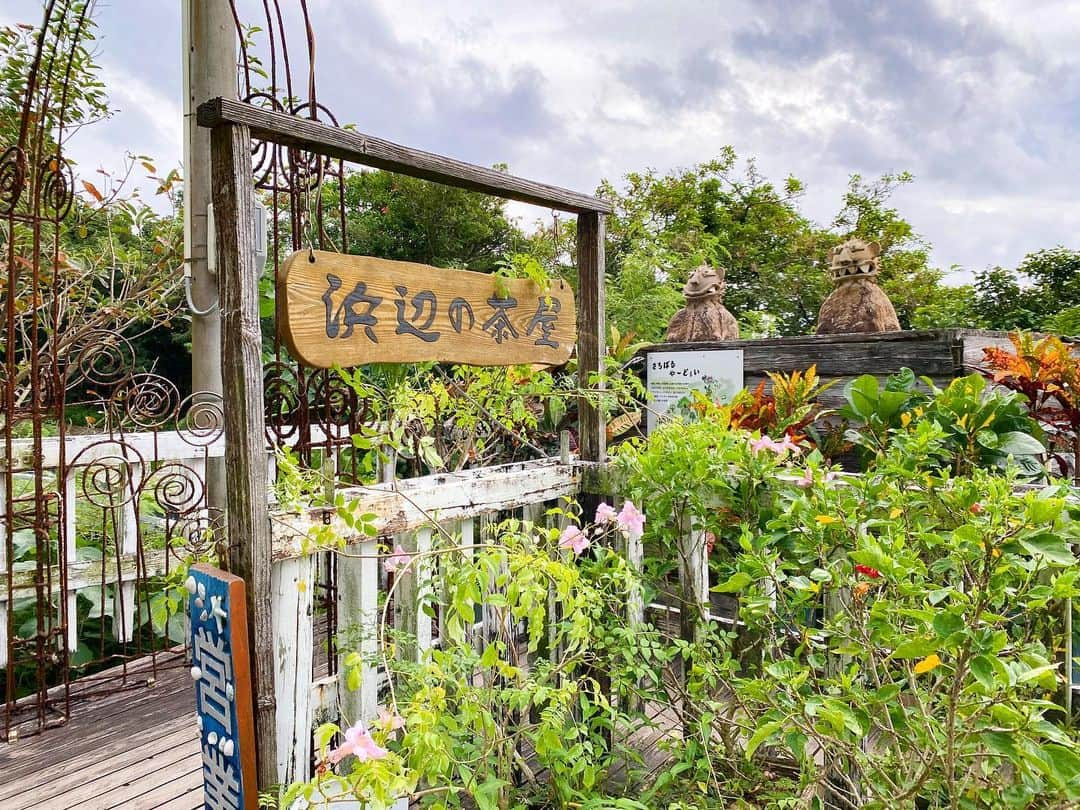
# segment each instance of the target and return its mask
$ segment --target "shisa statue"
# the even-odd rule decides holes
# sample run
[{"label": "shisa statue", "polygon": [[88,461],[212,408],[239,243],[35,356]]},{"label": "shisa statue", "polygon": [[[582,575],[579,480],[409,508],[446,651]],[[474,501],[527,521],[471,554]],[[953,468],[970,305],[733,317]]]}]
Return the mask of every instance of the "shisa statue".
[{"label": "shisa statue", "polygon": [[860,238],[851,238],[829,252],[829,272],[836,287],[821,305],[816,333],[820,335],[829,334],[865,333],[901,331],[894,307],[875,279],[879,270],[880,245],[877,241],[868,243]]},{"label": "shisa statue", "polygon": [[669,323],[666,338],[667,342],[680,342],[734,340],[739,338],[739,327],[734,317],[723,305],[725,271],[722,267],[715,269],[704,263],[693,271],[682,291],[686,300],[685,307],[678,311]]}]

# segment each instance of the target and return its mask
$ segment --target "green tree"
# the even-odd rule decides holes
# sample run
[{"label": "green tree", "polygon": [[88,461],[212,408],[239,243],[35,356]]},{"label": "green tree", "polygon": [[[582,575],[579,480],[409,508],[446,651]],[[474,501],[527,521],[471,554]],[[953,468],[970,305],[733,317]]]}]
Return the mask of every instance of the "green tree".
[{"label": "green tree", "polygon": [[[622,191],[605,181],[600,192],[614,202],[616,211],[609,224],[608,267],[608,315],[621,331],[636,331],[642,340],[662,340],[664,325],[681,303],[669,290],[678,290],[693,267],[704,260],[727,269],[727,303],[747,335],[802,334],[814,330],[820,305],[831,289],[825,270],[828,249],[852,234],[882,244],[881,282],[895,304],[902,325],[968,326],[976,321],[964,305],[965,289],[955,292],[941,284],[942,272],[929,264],[929,246],[889,202],[897,188],[912,181],[909,174],[888,174],[870,182],[855,174],[851,177],[838,214],[827,228],[816,224],[803,215],[798,205],[805,188],[797,178],[789,177],[779,186],[761,175],[752,159],[741,165],[730,146],[716,160],[661,176],[652,170],[627,175]],[[650,264],[656,272],[653,282],[643,268]]]},{"label": "green tree", "polygon": [[[345,179],[345,199],[347,252],[418,262],[444,267],[454,267],[492,273],[504,256],[521,248],[526,240],[519,228],[506,216],[504,199],[378,170],[347,172]],[[336,183],[327,183],[324,189],[324,203],[330,211],[337,206],[338,190]],[[340,248],[340,225],[329,216],[326,229],[332,243]]]}]

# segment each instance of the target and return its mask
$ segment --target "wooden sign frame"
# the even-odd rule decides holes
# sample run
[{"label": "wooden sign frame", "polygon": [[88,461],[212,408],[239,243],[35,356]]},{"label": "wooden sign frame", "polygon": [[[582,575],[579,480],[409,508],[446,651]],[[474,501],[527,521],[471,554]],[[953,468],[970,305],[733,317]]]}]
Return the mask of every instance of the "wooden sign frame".
[{"label": "wooden sign frame", "polygon": [[[250,234],[254,231],[255,214],[252,157],[252,138],[271,144],[567,212],[577,214],[577,372],[582,388],[603,388],[606,334],[604,293],[606,216],[614,210],[609,201],[402,145],[368,134],[226,98],[213,98],[202,103],[197,110],[198,124],[211,130],[211,168],[220,296],[225,434],[229,437],[225,456],[230,569],[247,582],[248,608],[254,642],[252,649],[253,675],[259,691],[255,699],[258,785],[267,790],[277,781],[270,559],[271,541],[268,506],[259,274]],[[579,459],[588,463],[606,460],[606,423],[596,399],[582,396],[578,406]]]},{"label": "wooden sign frame", "polygon": [[276,294],[278,334],[293,356],[306,365],[318,368],[347,367],[376,362],[397,363],[436,361],[489,366],[527,364],[560,365],[568,361],[577,339],[573,288],[556,278],[546,291],[526,279],[499,279],[488,274],[371,257],[303,249],[287,257],[279,274]]}]

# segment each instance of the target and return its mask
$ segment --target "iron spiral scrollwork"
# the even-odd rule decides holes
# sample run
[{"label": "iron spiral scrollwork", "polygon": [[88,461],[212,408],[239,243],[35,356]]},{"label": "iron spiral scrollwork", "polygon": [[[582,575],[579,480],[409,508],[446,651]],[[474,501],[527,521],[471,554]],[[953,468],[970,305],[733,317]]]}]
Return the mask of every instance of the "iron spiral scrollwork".
[{"label": "iron spiral scrollwork", "polygon": [[119,424],[129,423],[143,430],[155,430],[174,424],[179,413],[180,399],[179,392],[175,384],[163,376],[150,373],[140,373],[132,375],[116,388],[110,401],[110,408]]},{"label": "iron spiral scrollwork", "polygon": [[197,392],[184,399],[179,406],[179,414],[182,421],[180,435],[185,442],[194,447],[206,447],[211,445],[224,435],[224,414],[223,399],[221,395],[213,392]]},{"label": "iron spiral scrollwork", "polygon": [[16,210],[26,184],[27,165],[26,156],[24,150],[18,146],[9,146],[0,156],[0,215],[8,215]]},{"label": "iron spiral scrollwork", "polygon": [[151,494],[155,505],[160,509],[167,519],[175,521],[201,508],[205,502],[205,485],[199,473],[187,465],[176,462],[161,465],[146,478],[143,489]]},{"label": "iron spiral scrollwork", "polygon": [[85,455],[92,456],[82,469],[80,490],[82,497],[91,504],[102,509],[114,509],[134,503],[143,486],[141,471],[144,467],[144,459],[137,449],[130,444],[119,440],[106,440],[95,444],[84,450],[71,461],[71,467],[81,466]]},{"label": "iron spiral scrollwork", "polygon": [[74,200],[74,179],[70,164],[58,153],[44,159],[39,167],[38,180],[38,191],[43,217],[54,222],[61,222],[70,211]]},{"label": "iron spiral scrollwork", "polygon": [[266,431],[268,440],[275,444],[283,444],[298,434],[300,427],[298,423],[301,412],[302,397],[300,387],[300,382],[293,368],[282,362],[271,362],[264,367],[264,404],[266,419]]},{"label": "iron spiral scrollwork", "polygon": [[135,363],[135,351],[129,341],[110,332],[101,330],[95,330],[86,335],[74,352],[68,379],[68,388],[80,385],[89,385],[110,387],[119,383],[127,377]]}]

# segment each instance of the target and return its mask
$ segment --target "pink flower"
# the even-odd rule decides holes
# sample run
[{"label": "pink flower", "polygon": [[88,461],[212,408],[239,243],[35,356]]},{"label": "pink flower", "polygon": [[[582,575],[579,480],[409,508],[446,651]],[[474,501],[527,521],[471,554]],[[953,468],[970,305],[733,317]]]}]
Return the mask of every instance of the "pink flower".
[{"label": "pink flower", "polygon": [[558,544],[561,549],[572,549],[575,555],[579,555],[590,545],[590,541],[586,535],[576,526],[570,525],[562,531]]},{"label": "pink flower", "polygon": [[597,508],[594,522],[599,525],[611,522],[616,519],[616,511],[611,505],[605,502],[601,502]]},{"label": "pink flower", "polygon": [[632,539],[638,539],[643,535],[645,519],[645,516],[631,501],[627,500],[616,518],[617,523],[620,529]]},{"label": "pink flower", "polygon": [[793,441],[790,435],[785,434],[783,441],[779,443],[776,447],[777,452],[783,452],[790,449],[794,454],[798,455],[802,453],[802,448],[797,443]]},{"label": "pink flower", "polygon": [[395,712],[393,713],[389,712],[384,708],[380,708],[377,719],[380,728],[389,733],[404,728],[405,722],[403,718]]},{"label": "pink flower", "polygon": [[[804,471],[802,476],[793,482],[796,486],[804,489],[812,487],[814,483],[813,471],[808,467]],[[828,484],[836,480],[838,474],[833,471],[827,471],[822,475],[823,483]]]},{"label": "pink flower", "polygon": [[781,455],[790,450],[796,454],[800,454],[802,450],[797,443],[794,442],[789,435],[785,435],[782,441],[776,441],[767,435],[763,435],[759,438],[751,442],[751,450],[755,453],[765,450]]},{"label": "pink flower", "polygon": [[330,752],[328,758],[332,764],[337,764],[347,756],[354,755],[361,762],[380,759],[387,755],[388,751],[376,744],[362,723],[358,723],[345,731],[345,742]]},{"label": "pink flower", "polygon": [[387,573],[395,573],[404,568],[409,564],[411,558],[400,545],[396,545],[393,554],[384,560],[383,565]]},{"label": "pink flower", "polygon": [[777,444],[769,435],[763,435],[759,438],[752,441],[750,445],[752,452],[757,453],[763,450],[768,450],[772,452],[777,452]]}]

